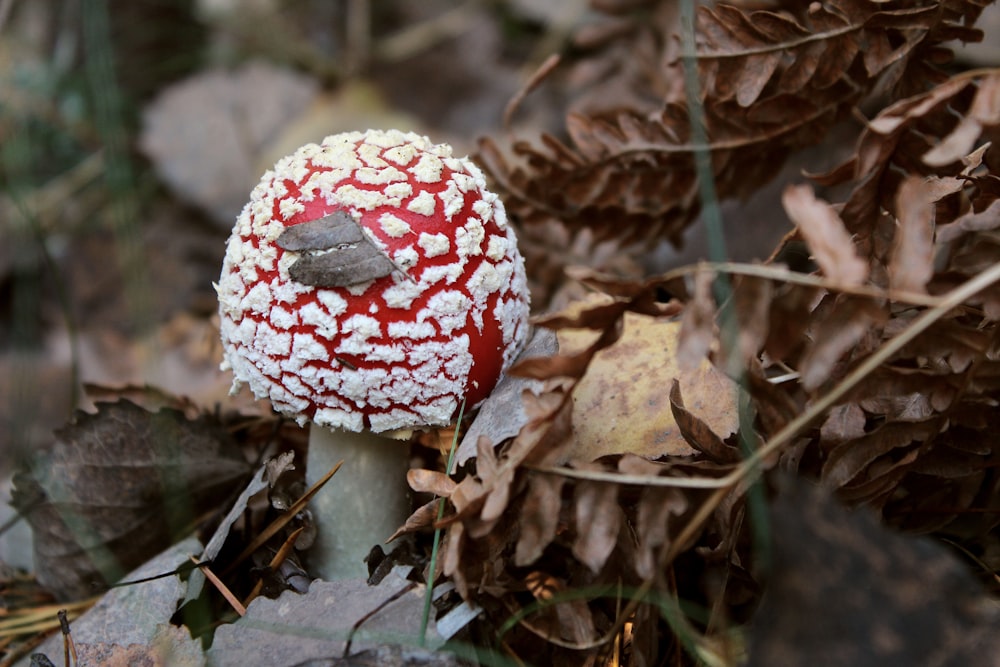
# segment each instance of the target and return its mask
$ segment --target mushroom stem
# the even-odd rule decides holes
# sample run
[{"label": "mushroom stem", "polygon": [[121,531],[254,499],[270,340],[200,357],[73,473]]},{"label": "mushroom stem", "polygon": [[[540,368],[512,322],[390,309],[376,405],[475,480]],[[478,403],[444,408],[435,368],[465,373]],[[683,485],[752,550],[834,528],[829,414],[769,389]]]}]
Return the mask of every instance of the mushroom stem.
[{"label": "mushroom stem", "polygon": [[368,573],[365,558],[377,540],[386,540],[404,523],[409,514],[410,505],[406,476],[409,465],[409,445],[393,438],[369,432],[334,431],[313,425],[310,430],[306,467],[306,481],[311,485],[340,461],[345,461],[340,470],[312,500],[311,509],[317,529],[317,537],[309,552],[310,571],[323,580],[367,579]]}]

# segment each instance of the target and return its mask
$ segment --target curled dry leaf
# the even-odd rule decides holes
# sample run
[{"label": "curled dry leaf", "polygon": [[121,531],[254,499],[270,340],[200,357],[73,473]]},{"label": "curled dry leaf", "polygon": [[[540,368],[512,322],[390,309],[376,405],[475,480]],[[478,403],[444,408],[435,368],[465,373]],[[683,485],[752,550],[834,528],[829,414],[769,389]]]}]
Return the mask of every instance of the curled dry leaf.
[{"label": "curled dry leaf", "polygon": [[[931,147],[932,139],[950,131],[969,110],[970,98],[968,92],[978,90],[980,86],[996,87],[1000,74],[989,70],[973,76],[964,75],[951,78],[929,90],[893,103],[878,113],[860,134],[855,154],[841,165],[824,174],[812,177],[820,184],[830,186],[853,181],[852,190],[840,213],[850,232],[857,235],[856,242],[865,249],[882,210],[894,210],[892,203],[884,200],[884,194],[895,190],[899,177],[894,168],[909,174],[911,165],[923,163],[922,157]],[[962,174],[968,166],[957,158],[932,169],[938,176],[952,176]]]},{"label": "curled dry leaf", "polygon": [[679,381],[675,378],[672,382],[669,397],[671,413],[682,435],[687,443],[706,456],[709,460],[719,463],[737,463],[742,457],[738,450],[725,444],[706,422],[695,415],[685,408]]},{"label": "curled dry leaf", "polygon": [[407,472],[407,481],[411,489],[419,493],[429,493],[443,497],[448,497],[454,492],[456,484],[448,475],[438,472],[420,469],[412,469]]},{"label": "curled dry leaf", "polygon": [[712,286],[716,278],[716,273],[706,270],[700,270],[695,273],[693,280],[692,298],[687,303],[682,316],[682,323],[676,355],[681,368],[690,369],[704,363],[713,345],[716,331],[715,322],[715,304],[712,294]]},{"label": "curled dry leaf", "polygon": [[865,430],[866,418],[864,412],[857,403],[847,403],[836,407],[831,410],[823,424],[820,431],[821,440],[826,443],[838,443],[863,437]]},{"label": "curled dry leaf", "polygon": [[847,286],[862,284],[868,277],[868,265],[858,255],[850,236],[836,210],[828,203],[815,197],[813,189],[805,184],[786,188],[781,198],[786,212],[801,234],[824,275],[834,283]]},{"label": "curled dry leaf", "polygon": [[532,475],[529,480],[527,492],[522,507],[522,518],[519,524],[520,530],[514,556],[514,564],[520,567],[533,563],[541,557],[544,550],[554,539],[559,525],[562,503],[561,493],[566,480],[563,476],[549,475]]},{"label": "curled dry leaf", "polygon": [[923,155],[923,162],[933,167],[940,167],[960,160],[972,151],[983,132],[983,128],[1000,126],[1000,76],[986,76],[978,86],[974,98],[967,111],[949,135]]},{"label": "curled dry leaf", "polygon": [[885,322],[886,314],[882,307],[868,299],[841,296],[830,298],[831,306],[813,312],[812,342],[801,361],[800,369],[802,386],[809,390],[815,389],[835,378],[843,376],[842,372],[834,372],[835,366],[851,351],[858,352],[856,348],[863,337],[870,334],[873,327]]}]

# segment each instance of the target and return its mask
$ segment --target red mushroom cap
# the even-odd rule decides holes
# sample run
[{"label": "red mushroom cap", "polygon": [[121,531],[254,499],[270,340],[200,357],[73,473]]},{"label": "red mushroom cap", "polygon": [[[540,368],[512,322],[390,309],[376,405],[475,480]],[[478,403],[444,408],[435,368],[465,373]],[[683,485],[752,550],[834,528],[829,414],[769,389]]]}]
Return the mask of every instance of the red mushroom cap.
[{"label": "red mushroom cap", "polygon": [[481,171],[467,159],[451,157],[451,148],[411,133],[372,130],[328,136],[321,144],[306,144],[265,174],[235,223],[218,286],[225,366],[234,370],[234,391],[246,382],[258,398],[268,397],[278,411],[324,426],[378,432],[449,423],[464,398],[471,407],[484,400],[513,359],[527,332],[528,297],[523,262],[499,198],[487,190]]}]

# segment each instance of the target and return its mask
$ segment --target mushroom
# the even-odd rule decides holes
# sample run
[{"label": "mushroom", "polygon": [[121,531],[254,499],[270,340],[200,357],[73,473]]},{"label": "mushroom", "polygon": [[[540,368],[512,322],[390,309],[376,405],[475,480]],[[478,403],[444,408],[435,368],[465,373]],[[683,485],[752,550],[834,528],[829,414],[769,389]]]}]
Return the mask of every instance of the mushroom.
[{"label": "mushroom", "polygon": [[312,502],[319,535],[309,554],[312,571],[325,580],[368,576],[363,560],[373,545],[389,537],[410,513],[405,473],[409,466],[409,449],[394,438],[408,438],[414,429],[449,425],[464,401],[469,409],[483,401],[514,358],[527,333],[528,295],[522,258],[499,197],[487,190],[483,174],[469,159],[453,157],[451,147],[412,133],[370,130],[332,135],[317,144],[306,144],[265,173],[238,218],[228,243],[218,290],[225,368],[234,372],[233,393],[245,382],[258,398],[268,398],[276,410],[311,426],[306,464],[308,482],[319,479],[341,458],[345,463],[333,483]]}]

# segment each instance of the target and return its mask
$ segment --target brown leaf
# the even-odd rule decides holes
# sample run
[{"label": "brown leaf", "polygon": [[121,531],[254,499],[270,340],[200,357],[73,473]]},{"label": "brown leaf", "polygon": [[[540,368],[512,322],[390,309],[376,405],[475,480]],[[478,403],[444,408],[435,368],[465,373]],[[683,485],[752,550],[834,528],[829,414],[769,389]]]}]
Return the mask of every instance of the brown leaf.
[{"label": "brown leaf", "polygon": [[966,234],[973,232],[994,230],[1000,227],[1000,199],[993,201],[985,210],[978,212],[970,212],[945,225],[937,226],[937,240],[942,243],[951,242]]},{"label": "brown leaf", "polygon": [[636,532],[639,541],[636,558],[636,571],[643,579],[655,576],[659,553],[662,547],[669,546],[671,539],[671,532],[677,529],[674,525],[678,519],[689,507],[689,502],[682,490],[651,486],[644,489],[638,504]]},{"label": "brown leaf", "polygon": [[825,443],[838,443],[862,437],[865,433],[866,418],[864,412],[857,403],[847,403],[833,407],[820,429],[821,440]]},{"label": "brown leaf", "polygon": [[600,572],[616,545],[623,517],[621,509],[618,504],[618,485],[602,482],[580,481],[575,488],[574,501],[576,537],[572,547],[573,554],[594,573]]},{"label": "brown leaf", "polygon": [[718,463],[735,463],[741,459],[739,451],[726,445],[718,435],[713,431],[709,425],[685,409],[681,393],[680,384],[675,377],[672,383],[669,396],[671,412],[686,442],[705,455],[711,460]]},{"label": "brown leaf", "polygon": [[803,344],[803,335],[811,323],[810,313],[813,309],[818,293],[818,289],[793,285],[784,285],[777,290],[771,302],[768,320],[768,336],[764,347],[767,354],[776,359],[783,359],[796,352]]},{"label": "brown leaf", "polygon": [[[930,90],[895,102],[884,109],[869,123],[859,138],[855,155],[848,161],[824,175],[813,177],[817,182],[826,185],[835,185],[853,179],[855,183],[849,198],[840,213],[850,231],[863,237],[871,234],[882,210],[894,210],[894,204],[887,195],[895,191],[895,184],[899,179],[898,172],[910,173],[912,168],[931,147],[930,140],[948,133],[965,114],[969,104],[968,90],[977,86],[981,77],[958,76],[950,78]],[[965,165],[960,162],[946,165],[934,172],[941,176],[955,176],[964,171]]]},{"label": "brown leaf", "polygon": [[429,493],[441,497],[449,497],[454,491],[457,485],[447,474],[439,472],[422,469],[411,469],[407,471],[407,481],[411,489],[418,493]]},{"label": "brown leaf", "polygon": [[429,529],[435,525],[440,509],[441,499],[434,499],[417,508],[406,520],[402,526],[386,540],[386,543],[391,543],[403,535],[417,532]]},{"label": "brown leaf", "polygon": [[955,129],[938,144],[923,155],[923,161],[930,166],[941,166],[960,160],[973,150],[976,142],[980,137],[984,127],[994,127],[1000,124],[1000,76],[995,73],[985,77],[980,81],[974,98],[968,110],[962,117]]},{"label": "brown leaf", "polygon": [[834,488],[838,488],[850,482],[879,457],[888,453],[895,449],[907,447],[913,443],[924,440],[936,430],[931,424],[912,424],[896,422],[885,424],[866,436],[842,443],[829,452],[827,459],[823,466],[822,475],[823,480]]},{"label": "brown leaf", "polygon": [[561,508],[561,493],[566,480],[563,476],[538,474],[532,476],[529,482],[528,490],[521,508],[521,516],[519,522],[519,534],[514,557],[514,564],[519,567],[525,566],[535,562],[554,538],[559,524]]},{"label": "brown leaf", "polygon": [[825,276],[835,283],[846,285],[858,285],[866,281],[868,276],[868,266],[858,255],[850,236],[836,211],[826,202],[816,198],[811,187],[806,185],[796,186],[787,186],[782,196],[782,202],[790,219],[795,223]]},{"label": "brown leaf", "polygon": [[715,304],[711,291],[716,275],[711,271],[699,270],[694,277],[694,288],[692,298],[684,309],[680,334],[677,343],[677,357],[680,368],[696,368],[707,356],[715,337]]},{"label": "brown leaf", "polygon": [[871,413],[877,414],[890,421],[909,422],[923,421],[931,417],[937,412],[931,404],[932,396],[931,392],[927,391],[879,398],[865,399],[860,401],[861,407]]},{"label": "brown leaf", "polygon": [[15,501],[33,527],[38,580],[62,598],[80,598],[92,595],[165,547],[173,537],[185,534],[204,510],[229,493],[240,478],[249,473],[249,467],[222,430],[206,418],[192,422],[170,408],[150,413],[127,401],[99,405],[97,414],[78,414],[74,422],[56,432],[56,441],[47,450],[37,452],[32,472],[18,475]]},{"label": "brown leaf", "polygon": [[834,366],[840,361],[845,354],[852,350],[874,325],[884,322],[886,315],[883,309],[867,299],[842,298],[836,301],[835,305],[814,326],[812,337],[815,341],[808,349],[802,361],[800,369],[802,386],[811,390],[819,387],[832,379]]},{"label": "brown leaf", "polygon": [[897,193],[896,202],[897,227],[891,256],[888,267],[890,286],[893,289],[925,293],[927,284],[933,274],[934,232],[934,206],[927,193],[925,179],[911,175],[904,179]]},{"label": "brown leaf", "polygon": [[769,330],[769,322],[768,315],[775,289],[774,281],[743,276],[735,285],[733,296],[735,303],[735,311],[738,322],[737,344],[741,359],[748,359],[756,357],[768,338]]}]

